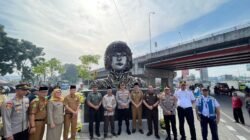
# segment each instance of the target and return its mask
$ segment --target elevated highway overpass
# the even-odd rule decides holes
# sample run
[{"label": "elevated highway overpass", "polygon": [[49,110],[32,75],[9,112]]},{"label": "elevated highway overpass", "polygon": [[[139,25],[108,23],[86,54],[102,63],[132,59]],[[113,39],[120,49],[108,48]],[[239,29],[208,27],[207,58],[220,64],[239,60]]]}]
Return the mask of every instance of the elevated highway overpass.
[{"label": "elevated highway overpass", "polygon": [[[172,85],[172,81],[175,76],[176,75],[174,71],[178,70],[199,68],[219,66],[229,65],[250,63],[250,23],[238,26],[214,33],[186,42],[165,48],[165,49],[155,52],[151,54],[147,54],[133,59],[133,67],[131,71],[133,75],[138,76],[145,79],[149,83],[154,83],[154,78],[161,78],[164,84]],[[97,70],[99,78],[103,78],[107,76],[108,72],[104,68]]]}]

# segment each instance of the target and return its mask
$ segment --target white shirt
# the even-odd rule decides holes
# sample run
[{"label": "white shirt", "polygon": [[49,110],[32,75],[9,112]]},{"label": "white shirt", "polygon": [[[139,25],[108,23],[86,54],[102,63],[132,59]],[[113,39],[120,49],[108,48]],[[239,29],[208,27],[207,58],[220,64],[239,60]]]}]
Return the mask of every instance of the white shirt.
[{"label": "white shirt", "polygon": [[116,107],[116,100],[114,95],[109,96],[107,93],[103,98],[102,103],[104,109],[111,108],[113,108],[113,112],[109,112],[105,110],[104,112],[104,116],[113,116],[114,115],[114,111]]},{"label": "white shirt", "polygon": [[181,89],[179,90],[177,90],[174,94],[174,95],[177,99],[177,106],[179,106],[183,108],[193,107],[192,106],[192,101],[195,101],[195,98],[192,92],[187,90],[182,91]]},{"label": "white shirt", "polygon": [[[203,116],[207,116],[208,118],[209,114],[209,110],[207,102],[208,104],[208,98],[202,95],[203,97],[203,102],[204,100],[203,104],[203,108],[202,113]],[[216,99],[214,99],[214,104],[216,108],[220,106]],[[199,100],[196,100],[196,104],[198,107],[199,103]]]}]

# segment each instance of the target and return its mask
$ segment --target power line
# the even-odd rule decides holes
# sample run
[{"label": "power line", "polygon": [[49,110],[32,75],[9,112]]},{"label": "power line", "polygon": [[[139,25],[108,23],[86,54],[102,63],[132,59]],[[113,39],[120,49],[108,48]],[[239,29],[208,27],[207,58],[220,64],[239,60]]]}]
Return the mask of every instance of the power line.
[{"label": "power line", "polygon": [[114,6],[115,4],[116,11],[119,17],[119,19],[125,31],[125,33],[129,42],[129,44],[131,44],[130,41],[128,33],[125,25],[122,19],[121,15],[119,11],[116,3],[115,0],[113,0]]}]

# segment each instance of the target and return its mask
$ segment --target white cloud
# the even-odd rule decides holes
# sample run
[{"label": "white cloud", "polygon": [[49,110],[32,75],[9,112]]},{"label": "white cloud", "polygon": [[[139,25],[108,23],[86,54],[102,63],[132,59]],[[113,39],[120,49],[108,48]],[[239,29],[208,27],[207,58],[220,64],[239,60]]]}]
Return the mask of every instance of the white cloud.
[{"label": "white cloud", "polygon": [[[133,49],[137,43],[147,41],[148,39],[148,13],[153,10],[156,14],[151,16],[152,37],[162,34],[186,23],[194,19],[202,16],[212,11],[228,0],[212,0],[208,1],[194,0],[113,0],[40,0],[22,0],[18,1],[14,0],[0,0],[1,9],[0,10],[0,24],[2,23],[1,18],[6,25],[6,30],[10,36],[21,38],[31,41],[40,46],[45,48],[46,56],[47,58],[56,57],[65,63],[78,63],[78,57],[83,54],[96,54],[103,55],[107,45],[114,40],[125,40]],[[122,21],[121,22],[114,4],[113,2],[115,2],[120,13]],[[133,52],[136,56],[140,52]],[[103,66],[103,61],[101,61],[101,66]]]}]

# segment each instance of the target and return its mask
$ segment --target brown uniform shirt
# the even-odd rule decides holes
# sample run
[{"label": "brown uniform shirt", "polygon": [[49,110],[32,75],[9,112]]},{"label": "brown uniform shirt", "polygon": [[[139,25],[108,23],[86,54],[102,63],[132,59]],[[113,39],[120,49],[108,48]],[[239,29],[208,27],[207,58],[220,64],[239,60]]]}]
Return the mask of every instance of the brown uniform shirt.
[{"label": "brown uniform shirt", "polygon": [[[79,105],[80,105],[80,98],[74,94],[75,95],[68,94],[70,95],[67,95],[64,99],[64,105],[68,105],[68,107],[69,107],[75,111],[77,110]],[[66,113],[72,113],[66,109],[65,112]]]},{"label": "brown uniform shirt", "polygon": [[34,99],[30,104],[29,109],[29,114],[34,114],[35,116],[35,120],[45,120],[46,122],[47,114],[47,99],[42,100],[38,98]]},{"label": "brown uniform shirt", "polygon": [[131,94],[131,99],[135,104],[139,104],[142,100],[143,99],[143,95],[142,91],[135,92],[137,91],[132,91]]}]

